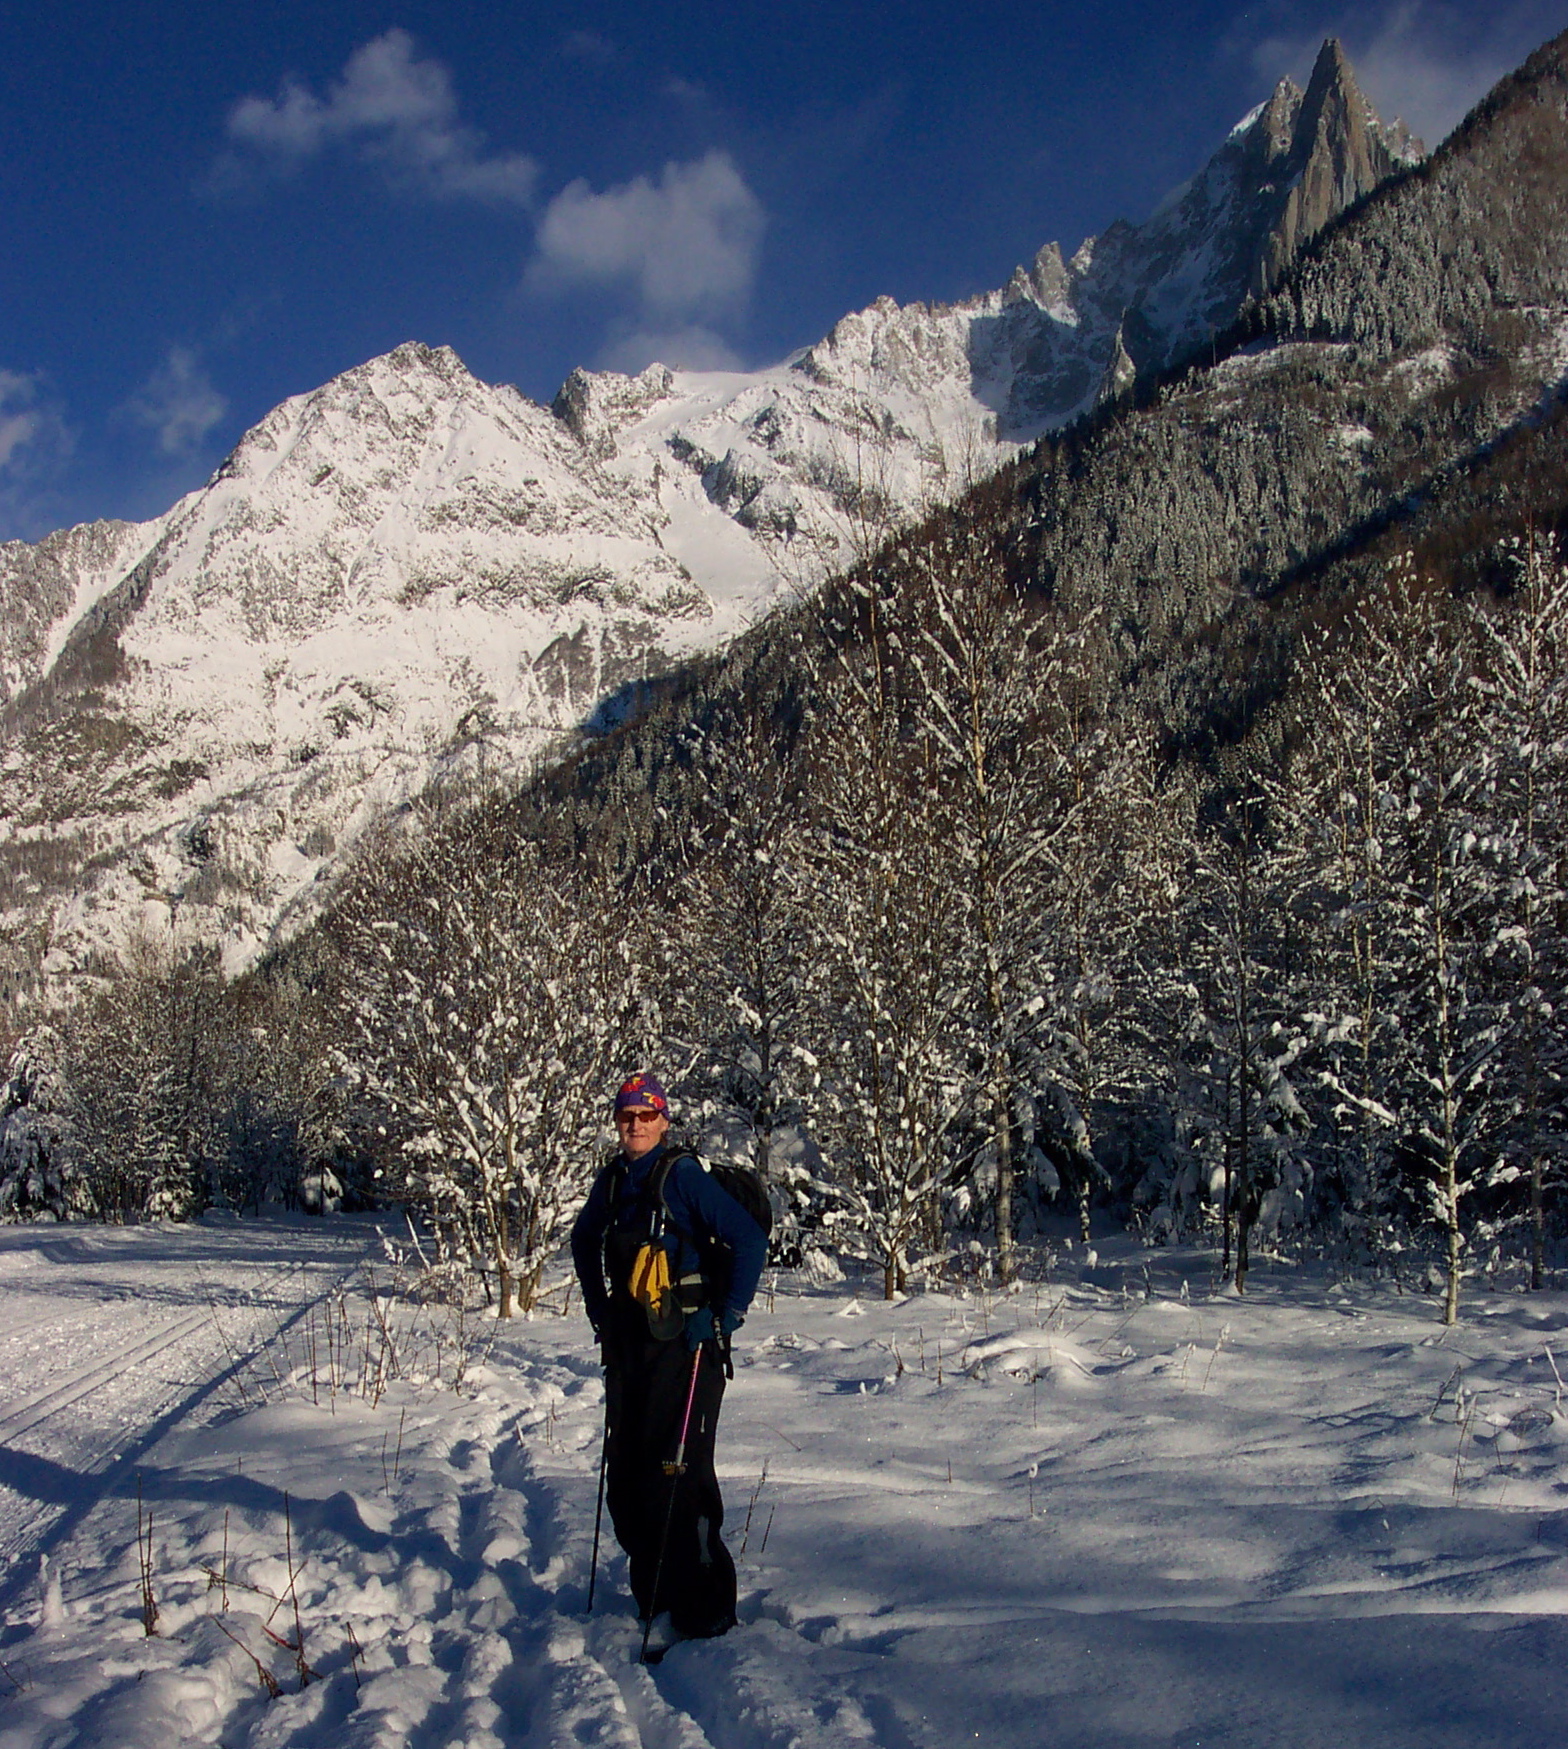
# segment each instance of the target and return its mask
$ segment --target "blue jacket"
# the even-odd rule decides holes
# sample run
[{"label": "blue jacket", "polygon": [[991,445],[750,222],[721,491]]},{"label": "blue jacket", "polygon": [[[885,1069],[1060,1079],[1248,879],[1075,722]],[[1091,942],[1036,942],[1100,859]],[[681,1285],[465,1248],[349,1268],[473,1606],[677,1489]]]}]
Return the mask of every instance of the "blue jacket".
[{"label": "blue jacket", "polygon": [[[766,1260],[767,1240],[758,1224],[688,1152],[676,1150],[662,1190],[665,1211],[662,1240],[670,1256],[673,1279],[702,1269],[703,1259],[688,1238],[716,1238],[728,1248],[733,1258],[724,1305],[714,1307],[716,1318],[727,1314],[737,1324],[750,1306]],[[604,1280],[603,1245],[612,1223],[624,1229],[643,1223],[648,1182],[668,1152],[663,1146],[630,1163],[619,1153],[598,1176],[571,1232],[571,1251],[589,1320],[596,1332],[604,1330],[611,1300]],[[616,1180],[625,1173],[617,1198]]]}]

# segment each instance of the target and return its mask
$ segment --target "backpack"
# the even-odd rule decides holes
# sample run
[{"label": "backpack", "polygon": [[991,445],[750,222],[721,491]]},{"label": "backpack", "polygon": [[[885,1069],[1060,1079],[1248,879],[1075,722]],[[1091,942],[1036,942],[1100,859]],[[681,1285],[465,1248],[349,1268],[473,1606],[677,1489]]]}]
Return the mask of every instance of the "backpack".
[{"label": "backpack", "polygon": [[[752,1167],[728,1162],[710,1162],[698,1155],[692,1154],[699,1164],[747,1213],[762,1231],[764,1238],[771,1238],[774,1221],[774,1210],[761,1176]],[[662,1177],[659,1190],[662,1197]]]},{"label": "backpack", "polygon": [[[673,1229],[699,1253],[707,1303],[721,1304],[727,1294],[731,1266],[728,1247],[714,1237],[697,1238],[672,1220],[664,1196],[665,1182],[677,1159],[690,1157],[754,1220],[766,1240],[772,1235],[775,1214],[762,1178],[753,1168],[724,1161],[709,1161],[688,1146],[676,1145],[667,1149],[648,1189],[648,1202],[656,1202]],[[700,1301],[694,1301],[685,1278],[673,1287],[684,1312],[695,1310]],[[618,1184],[614,1200],[618,1204],[623,1188]]]}]

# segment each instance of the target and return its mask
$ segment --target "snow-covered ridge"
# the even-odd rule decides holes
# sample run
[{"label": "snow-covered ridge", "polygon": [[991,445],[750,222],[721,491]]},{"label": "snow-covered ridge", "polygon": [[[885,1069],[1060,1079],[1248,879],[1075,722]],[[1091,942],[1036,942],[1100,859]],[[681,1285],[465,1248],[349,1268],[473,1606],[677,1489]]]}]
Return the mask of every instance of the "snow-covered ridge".
[{"label": "snow-covered ridge", "polygon": [[7,921],[21,956],[69,973],[94,946],[112,945],[139,914],[222,939],[230,966],[242,966],[302,914],[363,827],[443,773],[521,769],[579,726],[613,715],[622,691],[697,650],[719,646],[786,594],[842,561],[862,531],[954,496],[1042,431],[1071,419],[1225,325],[1295,243],[1394,166],[1400,141],[1371,117],[1337,48],[1327,46],[1306,94],[1287,82],[1145,226],[1115,225],[1066,260],[1053,242],[998,290],[952,306],[874,301],[795,357],[756,373],[574,373],[549,409],[474,377],[451,350],[408,343],[278,407],[249,432],[207,485],[146,525],[99,524],[0,549],[0,582],[10,610],[0,634],[0,696],[12,702],[0,805],[0,856],[12,874]]}]

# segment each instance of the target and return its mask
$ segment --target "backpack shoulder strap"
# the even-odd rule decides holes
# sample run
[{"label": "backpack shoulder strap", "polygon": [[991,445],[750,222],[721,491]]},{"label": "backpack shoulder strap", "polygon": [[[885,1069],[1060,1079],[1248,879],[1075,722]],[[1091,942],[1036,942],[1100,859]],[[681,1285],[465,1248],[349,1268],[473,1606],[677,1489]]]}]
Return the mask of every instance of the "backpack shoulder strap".
[{"label": "backpack shoulder strap", "polygon": [[[650,1239],[657,1237],[659,1229],[665,1221],[684,1237],[688,1237],[670,1215],[664,1195],[665,1183],[674,1162],[689,1151],[678,1150],[661,1158],[637,1199],[647,1216]],[[627,1198],[629,1171],[627,1163],[617,1154],[606,1169],[612,1174],[610,1197],[610,1219],[613,1224]]]},{"label": "backpack shoulder strap", "polygon": [[697,1247],[697,1238],[677,1221],[669,1208],[666,1195],[666,1185],[673,1168],[681,1159],[691,1159],[701,1169],[705,1169],[699,1156],[691,1148],[679,1147],[668,1152],[660,1162],[654,1173],[650,1186],[650,1193],[657,1202],[672,1230],[688,1243]]}]

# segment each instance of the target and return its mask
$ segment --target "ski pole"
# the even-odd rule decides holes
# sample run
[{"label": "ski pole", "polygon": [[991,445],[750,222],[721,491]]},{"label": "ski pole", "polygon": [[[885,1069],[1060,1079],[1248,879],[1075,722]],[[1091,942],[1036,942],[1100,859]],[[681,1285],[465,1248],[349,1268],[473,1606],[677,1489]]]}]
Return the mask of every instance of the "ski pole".
[{"label": "ski pole", "polygon": [[702,1349],[700,1344],[694,1353],[692,1371],[674,1459],[664,1465],[665,1473],[671,1477],[671,1485],[647,1619],[644,1624],[639,1663],[646,1663],[648,1644],[654,1618],[657,1612],[657,1602],[672,1524],[680,1478],[685,1472],[685,1454],[689,1427],[702,1357]]},{"label": "ski pole", "polygon": [[591,1615],[594,1598],[605,1494],[607,1466],[608,1439],[610,1428],[610,1406],[608,1392],[608,1378],[606,1378],[605,1418],[601,1444],[601,1459],[599,1470],[597,1504],[586,1612]]}]

